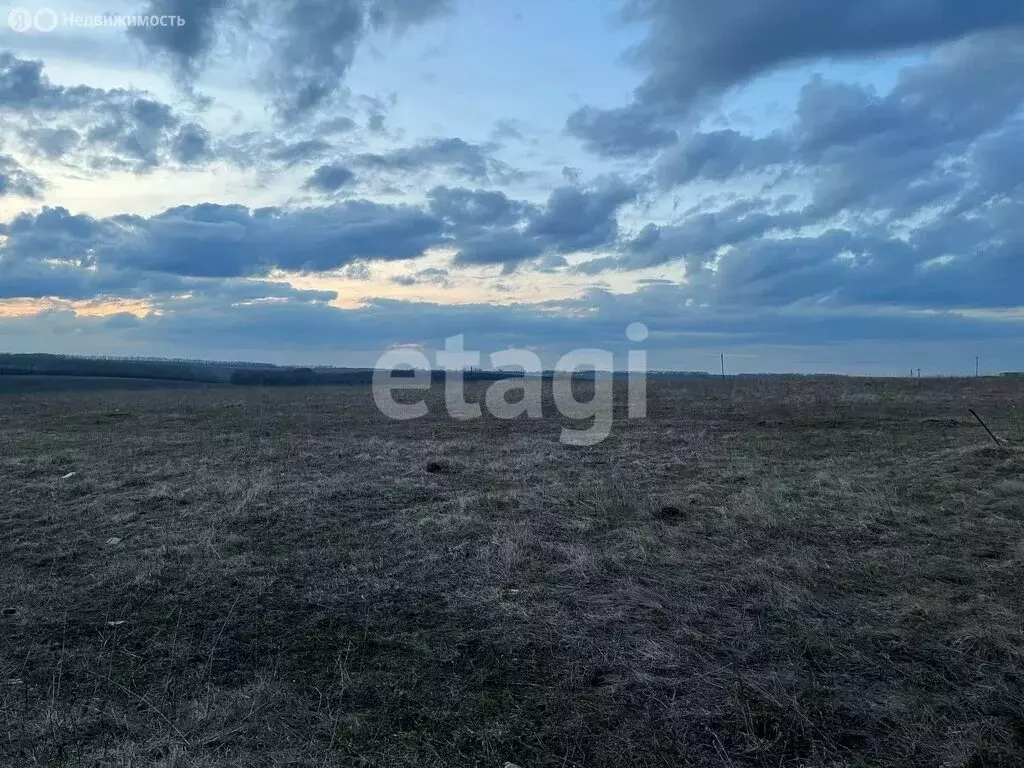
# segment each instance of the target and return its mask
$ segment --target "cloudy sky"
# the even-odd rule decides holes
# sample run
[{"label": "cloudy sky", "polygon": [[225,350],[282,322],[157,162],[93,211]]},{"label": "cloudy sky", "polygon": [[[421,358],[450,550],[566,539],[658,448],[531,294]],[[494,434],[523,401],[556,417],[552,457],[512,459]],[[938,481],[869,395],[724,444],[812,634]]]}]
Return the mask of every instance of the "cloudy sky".
[{"label": "cloudy sky", "polygon": [[[932,373],[973,373],[976,354],[987,371],[1024,370],[1024,4],[1016,0],[441,0],[77,0],[72,4],[19,0],[20,9],[56,11],[56,29],[15,31],[0,14],[0,350],[365,365],[394,344],[438,348],[452,334],[485,353],[513,347],[534,348],[549,364],[572,347],[600,347],[625,355],[627,324],[646,322],[653,367],[713,371],[723,351],[732,370],[903,374],[913,367]],[[79,25],[70,18],[102,13],[175,15],[185,23],[151,27]]]}]

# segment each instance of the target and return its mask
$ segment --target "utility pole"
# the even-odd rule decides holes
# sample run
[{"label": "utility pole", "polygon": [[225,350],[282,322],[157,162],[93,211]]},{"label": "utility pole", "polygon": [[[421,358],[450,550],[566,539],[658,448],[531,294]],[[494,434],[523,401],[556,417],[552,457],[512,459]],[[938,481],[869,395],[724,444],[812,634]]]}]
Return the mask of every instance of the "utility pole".
[{"label": "utility pole", "polygon": [[724,352],[721,355],[721,370],[722,380],[725,381],[726,379],[725,367],[724,358]]},{"label": "utility pole", "polygon": [[980,377],[980,357],[976,355],[976,377]]}]

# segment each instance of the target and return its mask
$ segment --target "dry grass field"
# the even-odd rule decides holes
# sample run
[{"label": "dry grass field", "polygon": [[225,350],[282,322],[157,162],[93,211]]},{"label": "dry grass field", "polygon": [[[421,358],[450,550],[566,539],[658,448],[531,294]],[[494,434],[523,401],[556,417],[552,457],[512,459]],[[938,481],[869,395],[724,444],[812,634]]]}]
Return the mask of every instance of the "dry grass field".
[{"label": "dry grass field", "polygon": [[[1024,416],[1020,381],[771,380],[652,383],[647,421],[618,421],[610,439],[590,449],[559,445],[560,419],[456,422],[435,402],[432,418],[402,423],[384,420],[365,388],[76,392],[0,396],[0,766],[225,766],[679,766],[1014,766],[1024,764]],[[997,448],[966,410],[976,408],[1006,444]]]}]

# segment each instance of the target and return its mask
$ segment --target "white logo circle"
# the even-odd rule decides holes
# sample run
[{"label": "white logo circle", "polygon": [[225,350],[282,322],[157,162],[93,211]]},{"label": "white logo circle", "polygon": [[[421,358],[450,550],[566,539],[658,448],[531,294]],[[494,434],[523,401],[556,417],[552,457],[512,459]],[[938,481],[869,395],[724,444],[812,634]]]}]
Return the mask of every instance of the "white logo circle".
[{"label": "white logo circle", "polygon": [[9,28],[18,33],[24,33],[30,31],[33,27],[33,15],[31,11],[27,9],[19,7],[15,7],[10,10],[7,17],[7,21]]},{"label": "white logo circle", "polygon": [[52,32],[58,25],[58,15],[53,9],[47,8],[43,8],[36,11],[33,19],[35,28],[41,32]]}]

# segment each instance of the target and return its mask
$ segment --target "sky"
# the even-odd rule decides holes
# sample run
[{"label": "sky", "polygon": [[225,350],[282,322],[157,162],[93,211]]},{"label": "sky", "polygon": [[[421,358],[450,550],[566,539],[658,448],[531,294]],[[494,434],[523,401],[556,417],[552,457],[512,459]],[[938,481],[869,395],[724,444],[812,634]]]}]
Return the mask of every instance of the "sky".
[{"label": "sky", "polygon": [[419,346],[430,355],[455,334],[484,356],[510,348],[530,348],[549,366],[577,347],[609,350],[625,368],[627,325],[644,322],[649,365],[661,369],[717,371],[723,353],[732,372],[962,375],[1024,368],[1024,4],[1005,0],[715,0],[276,0],[81,0],[66,4],[21,0],[0,10],[0,350],[368,366],[391,347]]}]

